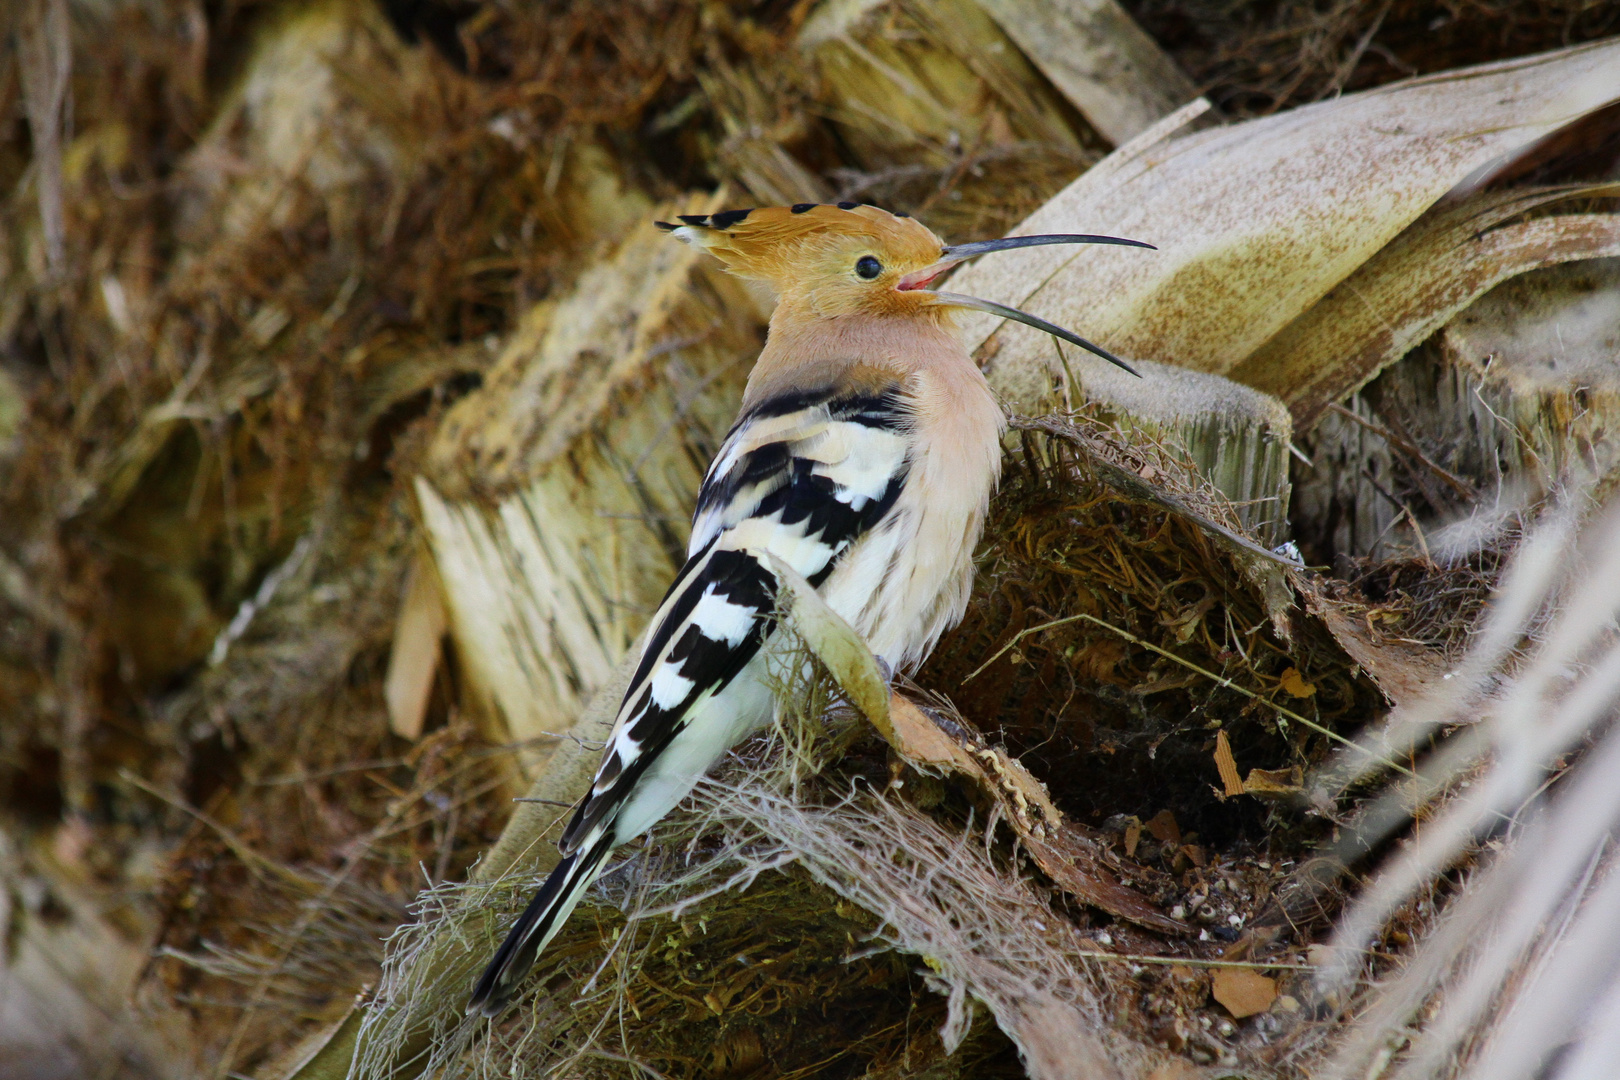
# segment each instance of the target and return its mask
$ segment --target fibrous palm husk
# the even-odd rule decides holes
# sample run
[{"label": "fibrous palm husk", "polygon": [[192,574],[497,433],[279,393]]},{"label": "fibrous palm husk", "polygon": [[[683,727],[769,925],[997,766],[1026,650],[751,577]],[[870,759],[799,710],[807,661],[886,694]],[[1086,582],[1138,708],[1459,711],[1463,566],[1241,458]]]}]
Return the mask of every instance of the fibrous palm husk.
[{"label": "fibrous palm husk", "polygon": [[[487,387],[459,406],[438,438],[433,467],[419,492],[462,662],[497,732],[522,741],[560,735],[626,650],[679,564],[689,507],[703,463],[718,444],[765,316],[751,292],[645,225],[581,276],[568,297],[533,307],[506,346]],[[787,150],[811,138],[802,117],[782,114],[780,95],[814,94],[860,159],[918,166],[944,178],[936,194],[956,193],[964,213],[979,214],[997,203],[991,188],[963,190],[959,139],[1078,152],[1084,140],[1071,114],[985,14],[969,3],[952,12],[889,4],[820,6],[801,31],[794,47],[818,63],[822,79],[809,91],[797,86],[791,56],[757,74],[723,63],[699,77],[730,133],[717,152],[728,174],[755,198],[794,200],[819,195]],[[1276,477],[1261,477],[1264,496],[1277,496]],[[715,209],[736,196],[723,194],[701,204]],[[614,546],[599,547],[606,527]],[[990,186],[1006,168],[984,176]],[[1027,184],[1030,169],[1013,170]]]},{"label": "fibrous palm husk", "polygon": [[[385,733],[378,683],[407,563],[417,548],[410,481],[439,412],[489,365],[512,292],[544,284],[575,252],[646,208],[590,130],[544,162],[516,149],[533,130],[497,124],[512,91],[465,78],[434,51],[410,46],[376,5],[316,2],[254,6],[244,32],[230,14],[165,3],[74,8],[72,122],[63,117],[59,192],[36,187],[22,125],[5,124],[0,328],[6,372],[0,613],[0,751],[7,802],[1,830],[25,846],[92,829],[92,872],[125,885],[122,925],[136,950],[164,947],[142,985],[187,1022],[188,1062],[164,1064],[164,1074],[244,1067],[351,995],[376,955],[377,928],[351,909],[391,926],[423,873],[455,874],[494,831],[483,815],[512,767],[457,720],[449,682],[441,680],[428,738],[412,749]],[[125,986],[124,953],[110,946],[79,956],[111,986]],[[469,755],[454,778],[431,774],[447,740]],[[6,117],[22,114],[7,48],[0,83]],[[570,86],[612,116],[620,85]],[[59,198],[63,238],[35,210],[44,194]],[[668,42],[627,52],[662,63]],[[25,416],[14,418],[10,389],[25,397]],[[159,880],[141,867],[172,859]],[[63,239],[64,266],[47,250]]]},{"label": "fibrous palm husk", "polygon": [[1386,558],[1418,548],[1417,528],[1431,558],[1445,562],[1474,559],[1507,547],[1545,499],[1564,487],[1604,483],[1615,465],[1609,440],[1616,362],[1613,315],[1607,310],[1614,260],[1597,259],[1527,274],[1495,288],[1454,318],[1440,334],[1388,369],[1345,404],[1329,410],[1303,442],[1314,466],[1298,487],[1309,517],[1325,525],[1311,540],[1319,548],[1352,557]]},{"label": "fibrous palm husk", "polygon": [[[1575,492],[1524,541],[1503,577],[1500,591],[1471,648],[1452,673],[1366,735],[1362,745],[1399,755],[1423,751],[1414,782],[1391,785],[1343,832],[1341,849],[1372,843],[1415,813],[1424,816],[1424,844],[1400,846],[1353,906],[1338,930],[1323,981],[1341,987],[1366,943],[1411,922],[1433,919],[1447,891],[1457,893],[1407,965],[1369,996],[1370,1006],[1327,1061],[1326,1076],[1362,1076],[1371,1062],[1399,1077],[1597,1077],[1608,1072],[1615,977],[1613,879],[1608,837],[1614,816],[1612,781],[1615,664],[1609,580],[1616,571],[1612,506],[1591,507],[1588,492]],[[1362,763],[1345,760],[1322,776],[1331,786],[1364,771]],[[1413,1020],[1426,1010],[1431,1018],[1414,1031]]]},{"label": "fibrous palm husk", "polygon": [[[581,662],[573,668],[572,675],[586,675],[570,687],[570,676],[565,673],[561,683],[554,683],[548,688],[564,695],[564,708],[546,709],[548,701],[540,700],[536,709],[535,695],[527,692],[533,689],[533,683],[505,683],[505,699],[488,689],[498,681],[488,677],[488,669],[498,670],[503,675],[509,675],[516,670],[513,664],[501,665],[510,656],[502,656],[500,650],[475,648],[489,641],[498,644],[510,643],[510,636],[505,634],[505,618],[499,610],[492,612],[478,602],[470,600],[463,590],[458,605],[453,566],[438,565],[437,576],[448,583],[445,593],[448,598],[453,627],[460,632],[464,645],[456,655],[466,663],[457,669],[457,675],[466,675],[471,701],[484,707],[479,710],[492,722],[488,729],[500,738],[513,738],[522,743],[526,732],[521,728],[525,715],[542,717],[534,723],[535,737],[544,738],[540,746],[530,745],[530,750],[543,757],[552,741],[543,737],[542,732],[558,733],[563,731],[581,699],[575,696],[570,704],[567,694],[582,695],[591,690],[590,679],[601,676],[601,671],[590,665],[590,640],[573,640],[570,646],[585,646],[579,658]],[[528,477],[526,471],[539,460],[544,461],[561,445],[588,430],[598,417],[592,411],[603,404],[603,397],[580,403],[577,415],[585,419],[577,432],[563,431],[568,424],[560,424],[551,431],[552,437],[560,442],[540,447],[538,459],[529,453],[519,453],[513,458],[509,473],[503,474],[499,462],[502,453],[509,449],[496,442],[482,458],[473,453],[473,460],[450,461],[446,466],[444,454],[438,458],[428,475],[442,483],[454,498],[453,504],[446,504],[448,517],[453,518],[460,514],[467,521],[475,521],[476,513],[488,509],[488,504],[481,508],[477,500],[500,499]],[[673,514],[656,506],[650,514],[643,504],[633,504],[623,508],[624,512],[636,516],[647,530],[639,536],[650,539],[644,550],[636,549],[620,565],[629,568],[631,575],[646,575],[650,581],[658,570],[658,557],[670,551],[672,546],[679,546],[680,536],[672,536],[685,512],[685,505],[672,505]],[[614,232],[617,219],[609,220],[612,214],[629,214],[637,209],[636,189],[604,183],[605,191],[587,191],[596,202],[587,201],[579,207],[562,207],[563,212],[558,216],[569,220],[570,225],[598,235]],[[562,162],[561,168],[554,168],[545,176],[548,186],[554,176],[561,175],[561,196],[577,193],[583,188],[571,175],[578,162],[585,162],[586,167],[598,168],[604,155],[592,153],[590,142],[561,141],[552,154],[552,165]],[[635,618],[635,603],[624,607],[624,597],[612,592],[612,600],[620,605],[616,609],[596,609],[594,614],[603,617],[605,645],[597,648],[625,649],[630,631],[616,631],[613,627],[629,627]],[[735,326],[735,332],[746,335],[757,334],[757,321],[750,324],[752,304],[748,303],[747,296],[737,292],[731,282],[719,280],[718,286],[727,302],[718,307],[725,316],[731,317],[741,313],[743,317]],[[488,130],[521,149],[526,139],[531,138],[530,127],[520,109],[492,120]],[[495,625],[497,632],[475,643],[474,648],[465,648],[465,641],[476,629],[477,619],[484,619],[484,625]],[[509,381],[510,372],[518,364],[514,362],[492,374],[491,382],[505,393],[515,388]],[[260,332],[263,337],[273,338],[283,329],[278,320],[272,321],[271,316],[276,312],[267,310]],[[505,415],[513,419],[518,427],[523,425],[522,407],[529,398],[521,398],[515,404],[507,400],[507,405],[514,405]],[[343,649],[322,649],[318,655],[330,664],[343,665]],[[672,482],[672,491],[691,485],[693,478],[677,470],[675,475],[662,478]],[[425,682],[431,694],[431,684],[424,676],[419,663],[415,673],[419,700]],[[453,433],[439,440],[439,448],[465,446]],[[709,334],[713,320],[696,309],[702,325],[696,328],[700,334]],[[304,87],[293,87],[283,96],[290,100],[308,100],[311,96],[297,92]],[[322,77],[308,79],[314,92],[327,84],[319,67],[313,73]],[[433,494],[422,497],[426,510],[423,516],[433,520]],[[509,725],[501,712],[507,706],[514,706],[511,714],[521,722],[517,725]],[[522,656],[519,661],[528,662],[528,675],[535,675],[540,668],[530,662],[530,657]],[[314,19],[314,25],[330,28],[333,19],[322,17]],[[684,456],[688,458],[706,458],[705,449],[696,449]],[[256,706],[259,702],[249,699],[227,707],[235,710],[239,706]],[[713,421],[700,415],[697,427],[714,427]],[[294,19],[292,28],[307,28],[309,19]],[[548,605],[554,602],[554,595],[541,589],[540,595]],[[303,593],[305,586],[295,579],[293,593]],[[497,393],[489,393],[480,400],[503,400]],[[445,536],[451,529],[436,528],[433,536]],[[659,457],[658,468],[662,470],[672,462]],[[612,176],[612,166],[597,170],[604,176]],[[322,126],[317,123],[300,130],[321,131]],[[627,266],[627,262],[622,262],[603,274],[611,274],[621,267]],[[544,608],[534,624],[544,626]],[[551,670],[567,670],[567,664],[553,664]],[[504,589],[497,588],[493,596],[506,597]],[[652,431],[637,431],[638,436],[654,436]],[[509,356],[521,349],[517,342],[510,349]],[[695,436],[713,442],[713,431],[707,436]],[[258,626],[261,631],[269,627],[259,619]],[[475,427],[484,422],[485,415],[475,420]],[[618,507],[608,507],[607,513],[617,513]],[[534,326],[544,317],[536,313]],[[704,409],[703,403],[697,401],[697,412]],[[538,415],[549,420],[549,415],[543,410]],[[313,93],[314,100],[323,100],[318,92]],[[271,38],[272,45],[278,39],[272,31]],[[618,583],[608,583],[608,588],[617,588]],[[337,19],[339,30],[343,28],[342,19]],[[690,460],[683,465],[678,468],[690,468]],[[233,654],[244,654],[240,649],[233,649]],[[654,347],[653,361],[659,358]],[[591,212],[572,212],[580,208]],[[677,521],[665,521],[660,518],[673,518]],[[608,218],[596,210],[608,212]],[[434,654],[429,643],[428,655]],[[485,432],[472,432],[478,437]],[[631,368],[641,361],[632,361]],[[431,630],[424,631],[431,639]],[[653,585],[642,591],[652,591]],[[1013,91],[1019,91],[1019,87],[1012,86]],[[390,369],[381,366],[383,373]],[[478,366],[483,366],[481,355]],[[684,308],[690,314],[694,309]],[[625,526],[629,532],[634,526]],[[501,431],[502,437],[510,432]],[[654,555],[650,560],[644,555]],[[276,711],[273,707],[265,712]],[[597,520],[590,525],[599,525]]]}]

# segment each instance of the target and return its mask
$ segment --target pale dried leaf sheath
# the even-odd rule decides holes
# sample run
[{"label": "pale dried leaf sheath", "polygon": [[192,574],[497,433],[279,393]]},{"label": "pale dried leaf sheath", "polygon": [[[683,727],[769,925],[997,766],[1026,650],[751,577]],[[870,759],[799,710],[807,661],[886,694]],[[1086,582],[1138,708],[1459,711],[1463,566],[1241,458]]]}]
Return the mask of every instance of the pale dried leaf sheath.
[{"label": "pale dried leaf sheath", "polygon": [[806,579],[774,552],[766,552],[767,564],[778,580],[778,611],[844,691],[890,745],[901,750],[889,713],[890,693],[871,651],[852,627],[827,604]]},{"label": "pale dried leaf sheath", "polygon": [[[1466,251],[1434,258],[1453,280],[1440,283],[1426,267],[1372,260],[1386,272],[1362,283],[1367,302],[1379,305],[1386,321],[1371,326],[1361,311],[1340,312],[1361,328],[1342,339],[1336,327],[1319,323],[1321,338],[1339,346],[1348,378],[1421,333],[1470,285],[1490,284],[1502,246],[1530,240],[1530,249],[1509,254],[1509,261],[1573,255],[1581,260],[1529,271],[1502,283],[1449,319],[1442,332],[1388,366],[1342,406],[1334,402],[1309,431],[1304,446],[1316,465],[1296,493],[1303,521],[1319,521],[1326,506],[1333,504],[1332,547],[1344,555],[1381,557],[1414,549],[1442,565],[1495,547],[1510,546],[1519,521],[1550,493],[1583,485],[1609,473],[1620,454],[1612,433],[1620,420],[1620,366],[1615,365],[1620,258],[1584,258],[1594,252],[1584,241],[1620,236],[1620,219],[1581,214],[1532,220],[1463,237],[1460,247],[1486,250],[1484,264]],[[1448,650],[1462,645],[1462,637],[1433,626],[1408,626],[1398,637],[1445,636]],[[1393,493],[1384,477],[1405,474]],[[1315,309],[1300,321],[1317,321]],[[1319,308],[1340,295],[1342,285]]]},{"label": "pale dried leaf sheath", "polygon": [[1267,1010],[1276,999],[1277,993],[1275,980],[1252,970],[1227,968],[1216,971],[1213,981],[1212,996],[1232,1014],[1234,1018],[1241,1019]]},{"label": "pale dried leaf sheath", "polygon": [[149,960],[149,919],[137,909],[111,904],[92,887],[88,864],[78,859],[63,859],[60,846],[0,829],[0,916],[6,928],[0,999],[5,1021],[0,1031],[4,1067],[8,1076],[117,1075],[139,1078],[188,1075],[195,1030],[183,1010],[150,1000],[138,1014],[128,1006]]},{"label": "pale dried leaf sheath", "polygon": [[[1140,154],[1119,169],[1104,164],[1082,176],[1013,231],[1022,233],[1092,230],[1130,236],[1160,246],[1150,259],[1124,249],[1074,251],[1034,248],[966,269],[950,287],[1022,308],[1068,326],[1131,358],[1159,360],[1208,372],[1227,372],[1380,250],[1463,178],[1620,96],[1620,43],[1610,41],[1406,82],[1254,121],[1186,136]],[[1021,328],[974,319],[968,342],[990,340],[987,375],[1009,366],[1045,368],[1051,346]]]},{"label": "pale dried leaf sheath", "polygon": [[1495,285],[1518,274],[1564,262],[1620,255],[1620,215],[1580,214],[1539,218],[1496,228],[1500,219],[1550,199],[1605,193],[1606,187],[1541,194],[1488,193],[1425,216],[1230,373],[1236,379],[1278,395],[1287,403],[1300,427],[1310,427],[1326,406],[1359,388]]}]

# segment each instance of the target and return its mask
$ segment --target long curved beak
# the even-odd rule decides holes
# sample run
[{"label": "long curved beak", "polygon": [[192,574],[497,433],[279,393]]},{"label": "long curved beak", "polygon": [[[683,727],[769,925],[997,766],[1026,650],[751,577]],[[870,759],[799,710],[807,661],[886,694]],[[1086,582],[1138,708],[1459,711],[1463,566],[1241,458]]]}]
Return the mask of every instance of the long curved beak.
[{"label": "long curved beak", "polygon": [[[983,254],[1028,247],[1064,244],[1107,244],[1156,250],[1154,245],[1128,239],[1092,234],[1041,234],[975,242],[944,247],[939,261],[925,268],[902,277],[896,287],[902,291],[926,289],[934,280],[959,263]],[[1133,375],[1140,377],[1140,373],[1119,357],[1065,329],[1031,314],[991,301],[956,293],[934,292],[940,303],[980,310],[1030,326],[1076,345],[1114,364]]]},{"label": "long curved beak", "polygon": [[1144,242],[1110,236],[1091,234],[1043,234],[1039,235],[1019,236],[948,246],[944,249],[944,258],[957,262],[991,252],[1038,246],[1077,244],[1095,244],[1125,246],[1156,250],[1155,246]]},{"label": "long curved beak", "polygon": [[1140,373],[1125,361],[1107,350],[1057,325],[1023,311],[991,301],[962,294],[935,291],[934,296],[941,302],[949,305],[976,309],[1027,325],[1078,346],[1114,364],[1132,375],[1140,377]]}]

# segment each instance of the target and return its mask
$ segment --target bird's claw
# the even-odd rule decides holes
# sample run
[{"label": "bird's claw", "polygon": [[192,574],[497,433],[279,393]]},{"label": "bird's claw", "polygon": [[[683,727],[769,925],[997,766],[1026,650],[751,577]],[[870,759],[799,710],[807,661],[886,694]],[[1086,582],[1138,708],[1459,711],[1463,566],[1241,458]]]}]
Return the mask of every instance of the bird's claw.
[{"label": "bird's claw", "polygon": [[894,669],[885,658],[876,655],[875,658],[879,673],[886,686],[892,688],[894,679]]}]

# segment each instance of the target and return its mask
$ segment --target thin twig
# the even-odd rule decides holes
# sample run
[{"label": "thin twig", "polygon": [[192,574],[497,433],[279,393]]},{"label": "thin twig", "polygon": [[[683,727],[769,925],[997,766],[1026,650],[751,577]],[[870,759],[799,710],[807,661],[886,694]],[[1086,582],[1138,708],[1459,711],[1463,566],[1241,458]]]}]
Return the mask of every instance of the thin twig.
[{"label": "thin twig", "polygon": [[962,681],[966,684],[1014,647],[1025,637],[1037,632],[1080,621],[1090,622],[1114,633],[1132,643],[1141,646],[1250,699],[1265,704],[1286,718],[1368,756],[1379,764],[1415,779],[1415,772],[1391,760],[1382,757],[1363,746],[1265,697],[1235,683],[1228,678],[1212,672],[1125,630],[1089,614],[1077,614],[1027,628],[1018,632],[1000,649]]},{"label": "thin twig", "polygon": [[192,806],[183,799],[158,787],[127,768],[120,768],[119,775],[122,780],[186,814],[215,833],[244,864],[283,879],[303,890],[312,891],[318,886],[314,880],[256,851],[228,827],[207,813]]},{"label": "thin twig", "polygon": [[1169,957],[1140,954],[1126,954],[1084,950],[1080,950],[1079,955],[1089,959],[1121,961],[1146,964],[1156,964],[1170,966],[1181,965],[1195,967],[1265,969],[1281,969],[1303,971],[1316,971],[1316,967],[1307,963],[1284,961],[1275,962],[1214,960],[1182,957]]},{"label": "thin twig", "polygon": [[330,778],[349,773],[381,769],[397,768],[408,764],[407,760],[403,758],[369,760],[332,768],[285,775],[250,782],[257,786],[274,786],[295,784]]}]

